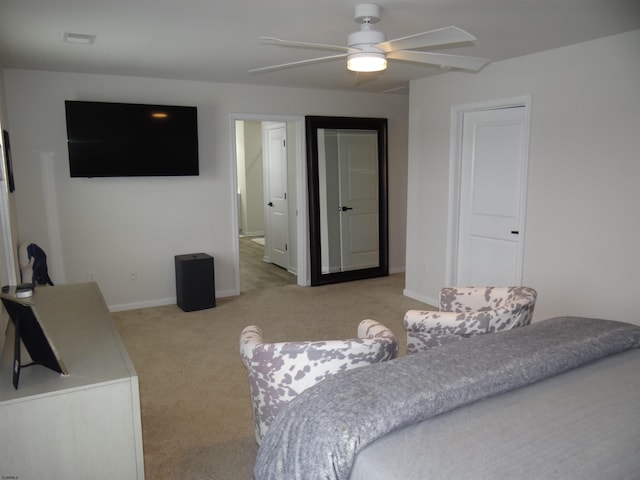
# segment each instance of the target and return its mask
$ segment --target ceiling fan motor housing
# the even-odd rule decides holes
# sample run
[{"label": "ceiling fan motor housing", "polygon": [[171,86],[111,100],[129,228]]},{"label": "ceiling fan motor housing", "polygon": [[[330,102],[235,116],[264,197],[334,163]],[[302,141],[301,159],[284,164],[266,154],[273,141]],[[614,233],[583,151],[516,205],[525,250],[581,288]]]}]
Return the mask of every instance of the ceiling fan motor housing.
[{"label": "ceiling fan motor housing", "polygon": [[369,29],[363,29],[349,34],[347,43],[349,47],[369,46],[373,46],[386,41],[386,37],[384,33],[371,28]]},{"label": "ceiling fan motor housing", "polygon": [[360,4],[355,7],[355,21],[361,24],[360,30],[352,33],[348,35],[347,43],[348,47],[355,47],[364,52],[383,52],[374,46],[378,44],[386,41],[386,37],[384,33],[376,30],[372,27],[372,23],[377,23],[380,19],[380,6],[376,4]]},{"label": "ceiling fan motor housing", "polygon": [[380,19],[380,6],[376,4],[370,3],[365,4],[360,4],[355,7],[355,21],[359,23],[377,23]]}]

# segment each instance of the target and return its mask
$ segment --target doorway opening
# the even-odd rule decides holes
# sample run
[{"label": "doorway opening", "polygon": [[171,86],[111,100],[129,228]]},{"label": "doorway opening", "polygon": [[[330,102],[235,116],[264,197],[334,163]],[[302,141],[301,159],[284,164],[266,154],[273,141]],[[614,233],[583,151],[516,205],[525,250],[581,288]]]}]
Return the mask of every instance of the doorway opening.
[{"label": "doorway opening", "polygon": [[306,171],[303,167],[303,118],[278,116],[244,115],[232,117],[232,125],[234,152],[235,183],[233,187],[237,197],[235,204],[237,258],[236,267],[236,288],[238,293],[293,284],[304,285],[307,268],[306,213]]}]

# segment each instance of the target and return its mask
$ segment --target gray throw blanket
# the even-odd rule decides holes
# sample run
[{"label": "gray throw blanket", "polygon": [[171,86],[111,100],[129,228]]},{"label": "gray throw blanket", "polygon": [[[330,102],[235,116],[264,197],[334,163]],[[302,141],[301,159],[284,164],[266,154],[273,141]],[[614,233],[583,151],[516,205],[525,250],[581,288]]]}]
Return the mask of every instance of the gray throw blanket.
[{"label": "gray throw blanket", "polygon": [[390,361],[347,371],[331,377],[303,392],[285,408],[270,427],[259,450],[254,471],[256,480],[348,480],[357,453],[373,441],[392,431],[427,419],[462,406],[545,379],[604,357],[640,346],[640,327],[624,323],[586,318],[560,317],[501,333],[482,335]]}]

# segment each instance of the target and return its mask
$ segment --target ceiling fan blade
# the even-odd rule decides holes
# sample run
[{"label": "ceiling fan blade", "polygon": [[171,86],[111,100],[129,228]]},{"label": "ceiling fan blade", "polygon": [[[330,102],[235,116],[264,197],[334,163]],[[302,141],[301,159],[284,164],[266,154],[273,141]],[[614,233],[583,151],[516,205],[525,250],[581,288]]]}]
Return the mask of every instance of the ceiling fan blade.
[{"label": "ceiling fan blade", "polygon": [[375,45],[385,52],[389,52],[401,50],[407,50],[458,43],[475,41],[477,38],[460,28],[453,26],[443,28],[391,40]]},{"label": "ceiling fan blade", "polygon": [[276,65],[249,70],[249,73],[253,74],[258,73],[263,73],[276,70],[289,68],[304,65],[322,62],[346,57],[349,54],[345,53],[341,54],[315,58]]},{"label": "ceiling fan blade", "polygon": [[387,59],[399,60],[438,66],[443,67],[449,67],[475,71],[479,70],[491,61],[490,59],[484,58],[429,52],[403,51],[395,51],[387,54]]},{"label": "ceiling fan blade", "polygon": [[408,92],[409,88],[409,85],[405,83],[405,84],[387,89],[383,90],[379,93],[404,93]]},{"label": "ceiling fan blade", "polygon": [[376,81],[378,78],[378,74],[381,72],[355,72],[356,79],[355,84],[356,86],[372,81]]},{"label": "ceiling fan blade", "polygon": [[347,51],[354,50],[344,46],[323,44],[307,42],[286,40],[273,37],[263,37],[265,36],[259,38],[262,44],[268,44],[289,47],[296,47],[316,49]]}]

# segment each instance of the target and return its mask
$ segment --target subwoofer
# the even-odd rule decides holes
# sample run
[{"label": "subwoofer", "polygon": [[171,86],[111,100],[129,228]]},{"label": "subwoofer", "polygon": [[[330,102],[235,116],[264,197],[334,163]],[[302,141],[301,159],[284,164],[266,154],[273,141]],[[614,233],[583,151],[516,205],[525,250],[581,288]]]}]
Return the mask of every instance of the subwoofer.
[{"label": "subwoofer", "polygon": [[202,253],[175,255],[175,266],[176,284],[177,304],[184,311],[192,311],[215,307],[216,303],[215,294],[214,258],[209,255]]}]

